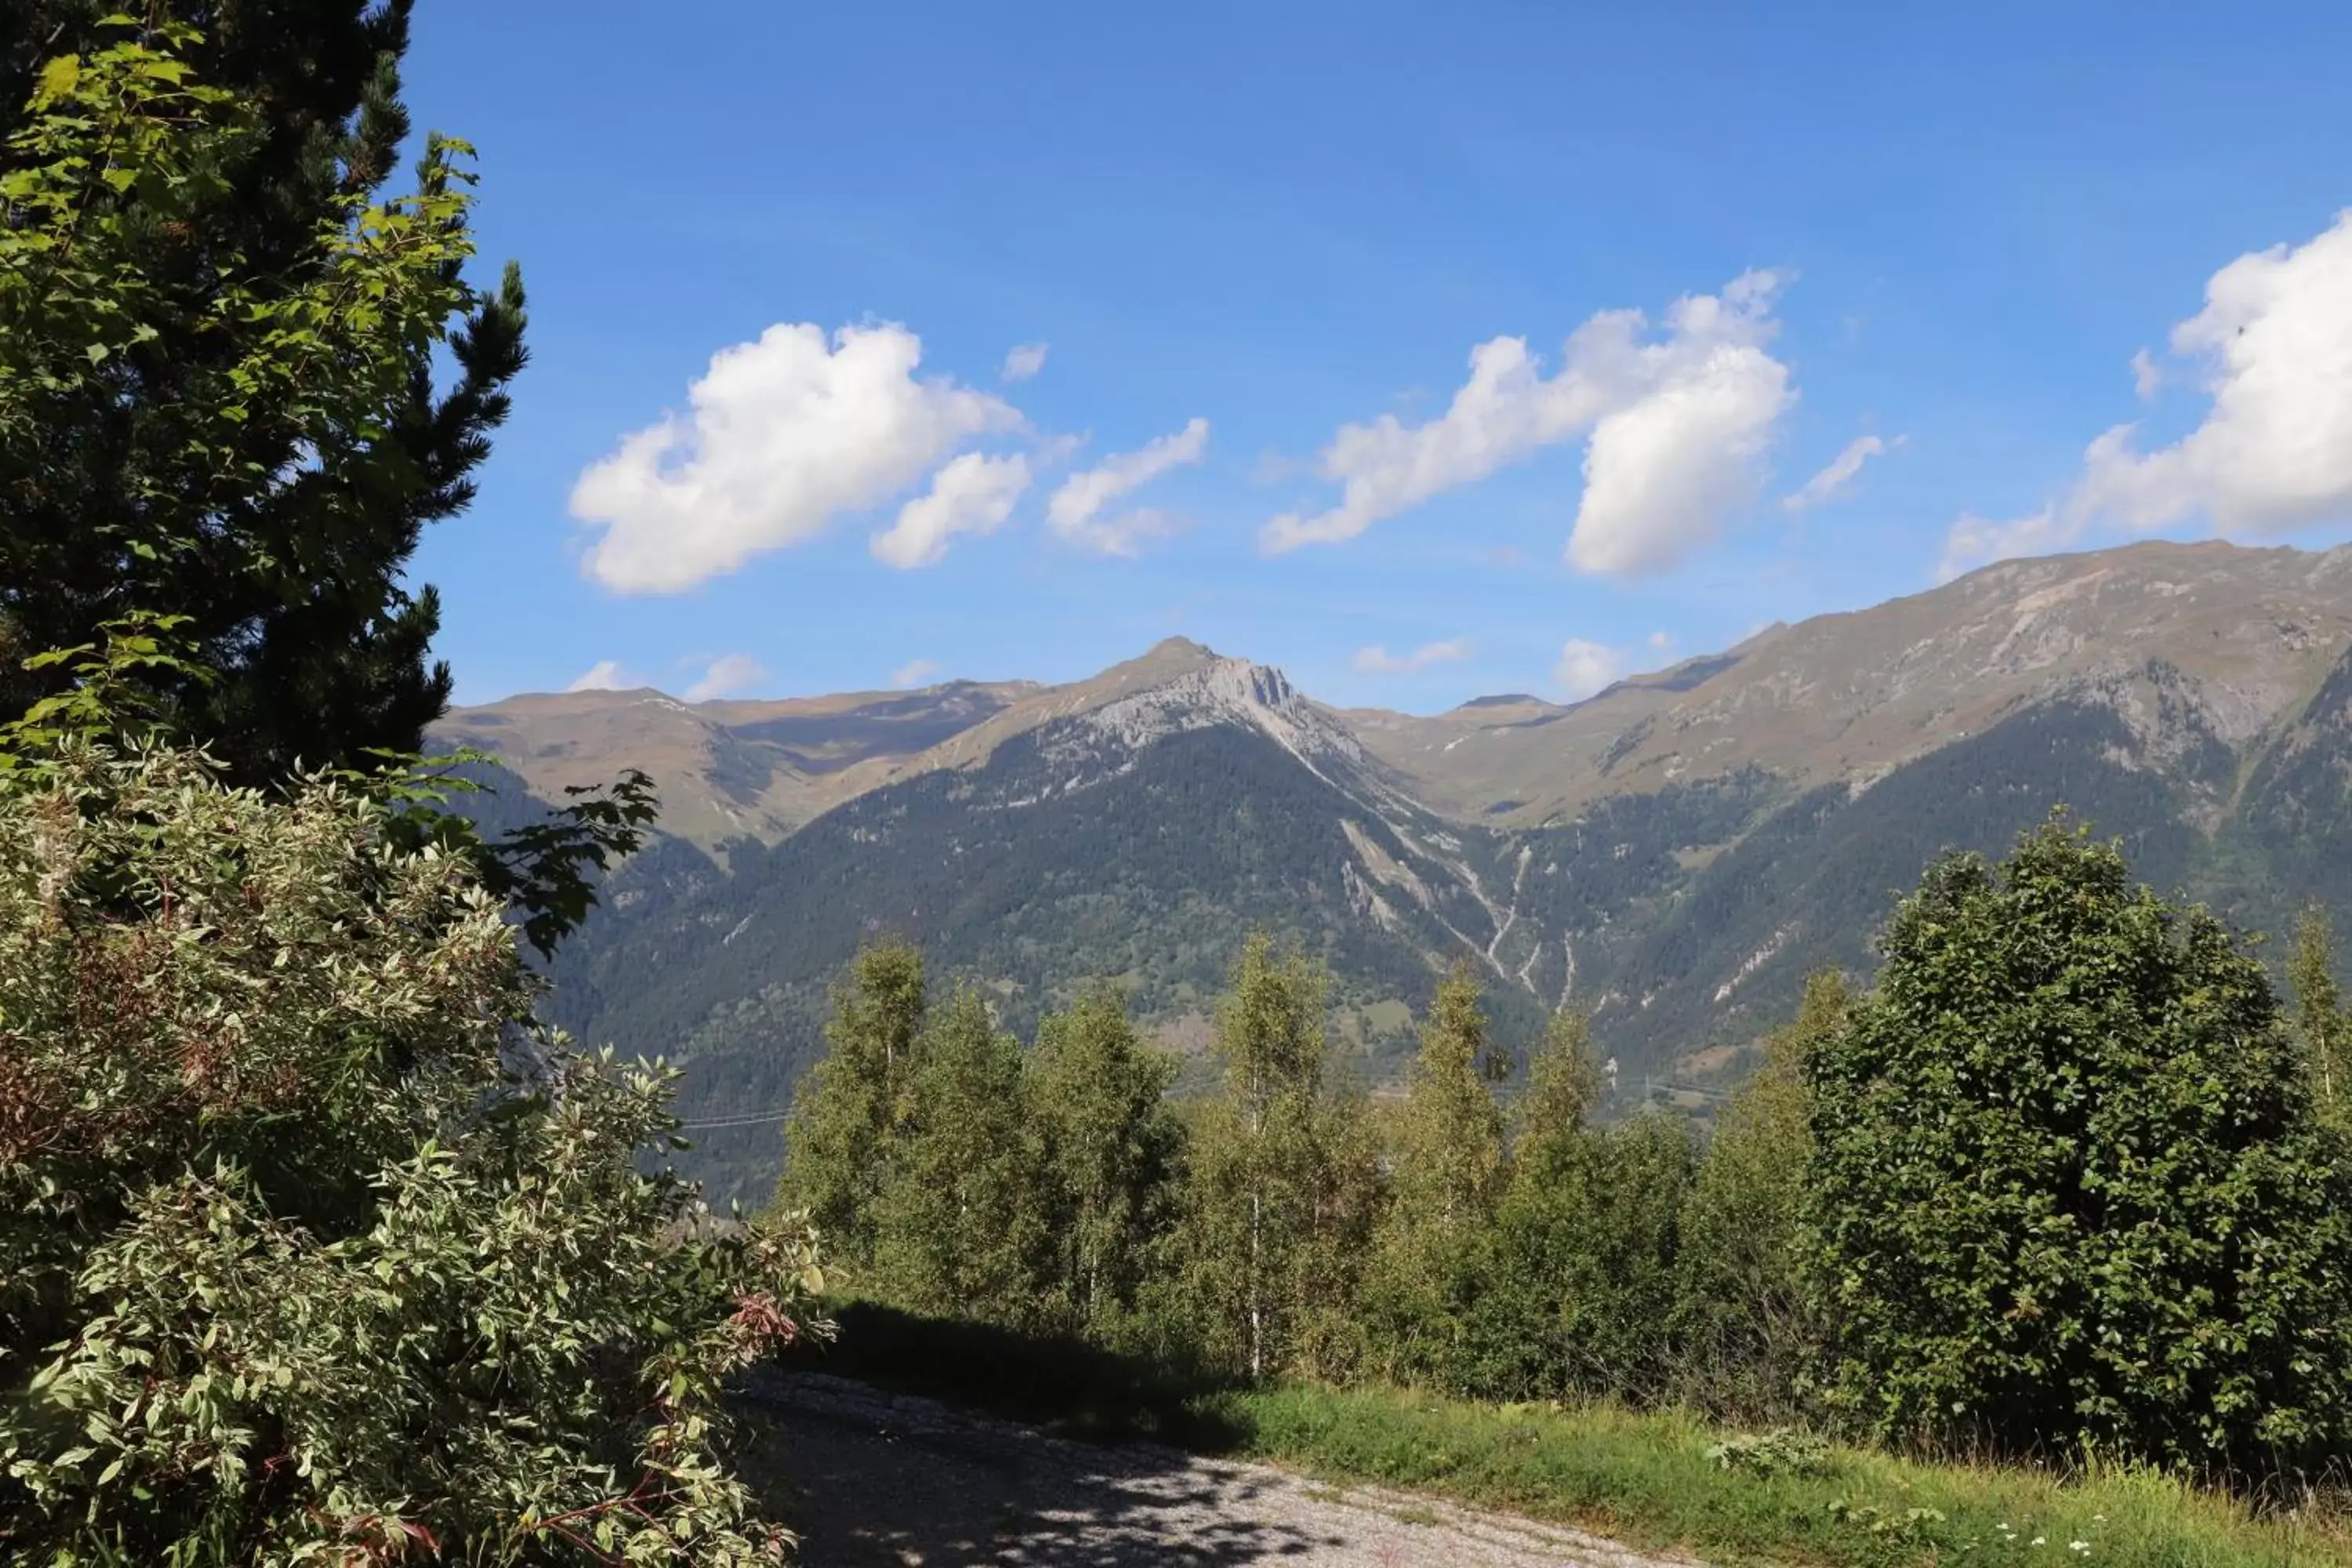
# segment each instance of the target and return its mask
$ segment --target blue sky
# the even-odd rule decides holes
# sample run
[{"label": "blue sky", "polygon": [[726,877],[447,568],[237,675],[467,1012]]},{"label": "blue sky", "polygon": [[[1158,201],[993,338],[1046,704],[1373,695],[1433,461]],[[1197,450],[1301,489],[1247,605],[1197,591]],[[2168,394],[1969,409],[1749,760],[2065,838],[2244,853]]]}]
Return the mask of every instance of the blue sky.
[{"label": "blue sky", "polygon": [[[406,74],[416,119],[480,148],[484,270],[517,257],[530,291],[532,361],[471,513],[432,531],[415,570],[440,587],[461,702],[604,679],[778,696],[955,677],[1074,679],[1177,634],[1282,667],[1325,700],[1428,710],[1497,689],[1573,695],[1611,673],[1726,646],[1762,623],[1872,604],[1992,555],[2165,535],[2332,544],[2352,529],[2352,143],[2342,121],[2352,5],[935,5],[426,0]],[[1788,504],[1843,453],[1859,468]]]}]

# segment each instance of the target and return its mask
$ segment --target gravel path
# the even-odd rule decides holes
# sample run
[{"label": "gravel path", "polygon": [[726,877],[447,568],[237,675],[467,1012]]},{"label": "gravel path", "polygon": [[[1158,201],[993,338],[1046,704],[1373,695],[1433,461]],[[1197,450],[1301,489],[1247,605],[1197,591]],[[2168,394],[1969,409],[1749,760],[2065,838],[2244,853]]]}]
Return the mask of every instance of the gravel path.
[{"label": "gravel path", "polygon": [[778,1427],[788,1517],[802,1532],[806,1568],[954,1568],[970,1563],[1078,1568],[1282,1563],[1302,1568],[1680,1568],[1573,1531],[1373,1488],[1334,1489],[1265,1465],[1215,1461],[1150,1446],[1096,1447],[1047,1436],[1033,1429],[818,1373],[767,1377],[747,1395]]}]

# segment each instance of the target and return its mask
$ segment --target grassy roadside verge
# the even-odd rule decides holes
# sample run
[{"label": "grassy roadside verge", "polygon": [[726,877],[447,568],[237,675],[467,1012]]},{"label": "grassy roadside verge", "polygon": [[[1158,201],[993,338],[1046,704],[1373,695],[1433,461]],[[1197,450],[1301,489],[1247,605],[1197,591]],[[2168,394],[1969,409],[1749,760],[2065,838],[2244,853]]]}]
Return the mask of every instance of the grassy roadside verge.
[{"label": "grassy roadside verge", "polygon": [[1638,1414],[1611,1407],[1500,1408],[1385,1391],[1286,1387],[1209,1396],[1243,1436],[1242,1450],[1326,1476],[1366,1479],[1566,1521],[1643,1547],[1677,1548],[1719,1562],[1790,1562],[1855,1565],[2093,1563],[2139,1568],[2278,1568],[2352,1561],[2352,1543],[2295,1519],[2255,1521],[2232,1503],[2147,1471],[2117,1470],[2063,1483],[2040,1472],[1903,1460],[1874,1453],[1831,1447],[1800,1469],[1727,1468],[1709,1453],[1725,1436],[1680,1414]]},{"label": "grassy roadside verge", "polygon": [[2337,1527],[2292,1516],[2257,1520],[2234,1502],[2146,1471],[2118,1469],[2063,1481],[2042,1472],[1959,1464],[1928,1464],[1854,1449],[1765,1450],[1729,1468],[1712,1452],[1727,1436],[1676,1413],[1637,1413],[1610,1406],[1494,1406],[1382,1389],[1236,1388],[1173,1382],[1145,1364],[1076,1345],[912,1318],[861,1305],[847,1309],[826,1369],[1104,1440],[1146,1437],[1211,1453],[1270,1459],[1328,1479],[1412,1489],[1571,1523],[1643,1548],[1677,1551],[1717,1563],[1780,1563],[1883,1568],[1962,1564],[2095,1564],[2118,1568],[2307,1568],[2352,1563],[2352,1537]]}]

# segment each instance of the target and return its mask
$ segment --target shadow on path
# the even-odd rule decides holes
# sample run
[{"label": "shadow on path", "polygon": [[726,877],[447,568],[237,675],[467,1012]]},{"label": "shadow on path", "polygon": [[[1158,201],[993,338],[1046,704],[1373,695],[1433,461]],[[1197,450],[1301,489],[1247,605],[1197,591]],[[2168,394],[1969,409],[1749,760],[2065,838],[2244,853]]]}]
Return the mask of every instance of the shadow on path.
[{"label": "shadow on path", "polygon": [[777,1510],[803,1535],[802,1561],[811,1568],[1013,1563],[1033,1568],[1140,1568],[1143,1564],[1399,1563],[1430,1560],[1374,1548],[1365,1556],[1344,1531],[1312,1517],[1316,1489],[1260,1467],[1204,1460],[1149,1444],[1103,1447],[1050,1437],[1037,1431],[820,1373],[770,1373],[745,1390],[745,1402],[777,1439],[775,1452],[758,1468],[778,1484]]}]

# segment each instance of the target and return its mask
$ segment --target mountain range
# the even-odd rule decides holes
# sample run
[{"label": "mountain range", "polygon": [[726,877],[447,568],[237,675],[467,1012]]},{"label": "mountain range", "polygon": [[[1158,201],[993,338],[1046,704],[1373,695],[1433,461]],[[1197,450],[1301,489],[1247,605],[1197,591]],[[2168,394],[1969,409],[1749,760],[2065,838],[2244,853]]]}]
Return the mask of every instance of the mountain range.
[{"label": "mountain range", "polygon": [[2154,542],[1993,565],[1921,595],[1783,626],[1566,706],[1515,693],[1425,717],[1319,705],[1275,669],[1177,639],[1076,684],[952,682],[921,690],[688,705],[650,689],[528,696],[451,712],[437,737],[495,755],[507,811],[635,765],[656,776],[666,831],[613,879],[604,908],[556,963],[555,1016],[583,1037],[684,1063],[686,1113],[704,1127],[694,1163],[720,1195],[759,1196],[781,1156],[775,1117],[820,1045],[826,986],[861,943],[887,931],[920,942],[940,974],[987,987],[1012,1027],[1099,981],[1118,984],[1138,1014],[1181,1047],[1195,1047],[1241,936],[1258,926],[1300,942],[1331,970],[1335,1026],[1372,1081],[1392,1075],[1438,973],[1465,958],[1481,972],[1501,1037],[1524,1043],[1558,1005],[1590,1010],[1621,1103],[1658,1097],[1701,1108],[1744,1070],[1759,1036],[1789,1013],[1806,973],[1827,964],[1867,974],[1872,933],[1930,858],[1948,847],[1996,851],[2060,805],[2123,843],[2144,879],[2200,897],[2242,926],[2278,931],[2304,900],[2342,901],[2352,876],[2352,553]]}]

